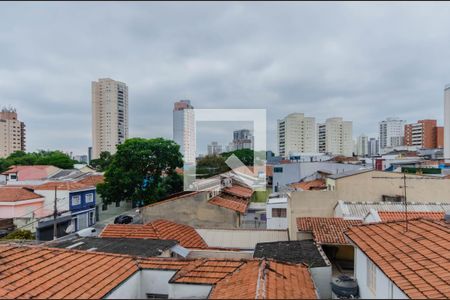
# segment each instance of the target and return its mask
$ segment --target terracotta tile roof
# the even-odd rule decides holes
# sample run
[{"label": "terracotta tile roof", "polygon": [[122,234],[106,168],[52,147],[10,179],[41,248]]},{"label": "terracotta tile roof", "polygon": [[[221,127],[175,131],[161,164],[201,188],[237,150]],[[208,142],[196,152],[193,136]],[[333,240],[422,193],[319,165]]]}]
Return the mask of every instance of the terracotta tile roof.
[{"label": "terracotta tile roof", "polygon": [[228,275],[234,272],[246,263],[245,262],[237,260],[202,259],[204,260],[196,260],[185,266],[171,279],[171,282],[176,283],[185,283],[208,284],[215,284],[219,281],[223,279]]},{"label": "terracotta tile roof", "polygon": [[317,294],[309,272],[305,265],[295,264],[280,263],[272,261],[260,260],[262,261],[249,261],[237,271],[229,275],[224,279],[218,282],[212,290],[209,297],[211,299],[317,299]]},{"label": "terracotta tile roof", "polygon": [[97,299],[105,297],[115,288],[141,269],[168,270],[176,271],[175,275],[171,278],[170,283],[182,283],[214,285],[211,294],[211,298],[254,298],[258,296],[262,298],[316,298],[316,293],[306,266],[275,262],[263,260],[237,260],[217,259],[183,260],[168,258],[140,258],[124,255],[66,249],[48,248],[37,246],[18,246],[3,244],[0,248],[0,299],[24,298],[83,299]]},{"label": "terracotta tile roof", "polygon": [[311,180],[313,181],[295,183],[288,185],[291,187],[297,189],[306,190],[304,191],[311,190],[326,189],[326,186],[325,179],[317,179],[315,180]]},{"label": "terracotta tile roof", "polygon": [[25,165],[23,166],[12,166],[6,171],[2,173],[6,175],[16,173],[19,181],[28,180],[38,180],[43,179],[56,172],[61,169],[51,165]]},{"label": "terracotta tile roof", "polygon": [[34,187],[35,190],[54,190],[56,186],[58,190],[79,190],[83,189],[94,188],[95,186],[91,184],[86,184],[78,182],[68,181],[62,181],[58,182],[54,181],[56,182],[48,182]]},{"label": "terracotta tile roof", "polygon": [[159,237],[161,239],[178,240],[181,246],[189,248],[205,248],[208,246],[202,238],[193,227],[186,225],[173,222],[166,220],[156,220],[143,226],[153,226]]},{"label": "terracotta tile roof", "polygon": [[143,225],[139,224],[110,224],[105,227],[99,237],[116,238],[143,238],[152,239],[175,240],[179,242],[181,246],[189,248],[205,248],[208,246],[195,229],[187,225],[180,224],[166,220],[157,220]]},{"label": "terracotta tile roof", "polygon": [[347,237],[376,264],[386,276],[392,280],[407,296],[414,299],[419,298],[450,298],[450,288],[449,284],[450,276],[450,227],[446,223],[422,219],[408,221],[408,231],[405,231],[405,221],[401,221],[367,224],[352,227],[346,231]]},{"label": "terracotta tile roof", "polygon": [[245,198],[249,198],[253,195],[253,191],[252,189],[236,185],[232,185],[234,186],[228,187],[223,189],[223,192],[238,197]]},{"label": "terracotta tile roof", "polygon": [[0,187],[0,202],[13,202],[26,200],[37,199],[43,198],[43,196],[37,194],[26,188],[22,187],[10,187],[4,186],[6,187]]},{"label": "terracotta tile roof", "polygon": [[[442,220],[444,217],[444,212],[411,212],[406,212],[408,220],[412,219],[423,218],[437,220]],[[383,211],[378,211],[378,214],[382,222],[391,221],[400,221],[405,220],[405,212]]]},{"label": "terracotta tile roof", "polygon": [[100,183],[103,183],[104,181],[104,176],[102,175],[91,175],[93,176],[88,176],[76,182],[83,184],[89,185],[91,186],[95,186]]},{"label": "terracotta tile roof", "polygon": [[100,234],[100,237],[113,238],[136,238],[157,239],[159,238],[155,230],[152,226],[145,226],[141,224],[108,224],[103,230]]},{"label": "terracotta tile roof", "polygon": [[360,220],[346,220],[341,218],[329,217],[302,217],[297,219],[297,229],[300,231],[305,231],[312,232],[314,240],[320,244],[349,244],[344,235],[344,231],[351,226],[360,224],[363,222]]},{"label": "terracotta tile roof", "polygon": [[89,299],[100,299],[139,269],[132,257],[127,256],[90,252],[71,251],[64,249],[56,249],[37,247],[16,247],[8,245],[0,245],[0,299],[23,298],[35,298],[72,299],[76,298]]},{"label": "terracotta tile roof", "polygon": [[249,205],[249,201],[244,199],[233,197],[231,197],[226,195],[222,195],[220,196],[216,196],[209,200],[208,203],[216,205],[236,211],[241,213],[245,213],[246,212]]}]

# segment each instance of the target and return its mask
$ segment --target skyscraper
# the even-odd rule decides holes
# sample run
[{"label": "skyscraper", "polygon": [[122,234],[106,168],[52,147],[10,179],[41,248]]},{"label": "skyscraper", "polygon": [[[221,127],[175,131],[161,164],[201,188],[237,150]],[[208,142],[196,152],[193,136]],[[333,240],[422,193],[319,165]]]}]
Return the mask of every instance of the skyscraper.
[{"label": "skyscraper", "polygon": [[445,85],[444,94],[444,145],[444,155],[445,161],[446,163],[450,163],[450,84]]},{"label": "skyscraper", "polygon": [[391,148],[404,145],[404,129],[405,121],[398,118],[388,118],[379,123],[379,137],[380,149]]},{"label": "skyscraper", "polygon": [[368,156],[371,157],[379,155],[379,141],[375,138],[370,138],[368,142]]},{"label": "skyscraper", "polygon": [[0,158],[6,157],[16,151],[25,151],[25,124],[17,119],[17,111],[13,108],[3,108],[0,112]]},{"label": "skyscraper", "polygon": [[316,153],[316,125],[314,117],[305,117],[303,113],[293,113],[277,121],[277,133],[278,151],[280,156],[287,158],[294,153]]},{"label": "skyscraper", "polygon": [[92,82],[92,126],[93,148],[92,159],[98,159],[101,152],[107,151],[114,155],[117,145],[122,144],[128,137],[129,132],[128,125],[128,88],[126,84],[109,78],[105,78]]},{"label": "skyscraper", "polygon": [[250,130],[246,129],[243,129],[239,130],[235,130],[233,133],[233,148],[234,150],[247,149],[253,149],[254,138]]},{"label": "skyscraper", "polygon": [[324,123],[318,124],[318,149],[320,153],[330,153],[334,155],[352,156],[353,152],[353,147],[354,143],[352,135],[352,121],[343,121],[343,119],[339,117],[329,118]]},{"label": "skyscraper", "polygon": [[183,156],[185,164],[195,164],[196,154],[196,137],[194,108],[191,104],[190,100],[181,100],[174,103],[173,116],[173,139],[180,147],[180,151]]},{"label": "skyscraper", "polygon": [[368,138],[366,135],[362,134],[357,138],[356,153],[359,156],[364,156],[368,155]]},{"label": "skyscraper", "polygon": [[214,141],[212,143],[207,146],[207,150],[208,156],[212,156],[219,155],[221,152],[222,154],[222,145],[219,145],[218,142]]}]

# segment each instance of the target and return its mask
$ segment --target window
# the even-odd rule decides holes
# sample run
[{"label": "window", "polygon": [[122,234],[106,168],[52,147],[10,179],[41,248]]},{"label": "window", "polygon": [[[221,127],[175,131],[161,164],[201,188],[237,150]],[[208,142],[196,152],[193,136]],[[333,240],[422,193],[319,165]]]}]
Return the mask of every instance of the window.
[{"label": "window", "polygon": [[371,291],[375,294],[376,292],[376,267],[374,263],[368,258],[367,259],[367,285]]},{"label": "window", "polygon": [[90,203],[94,202],[94,198],[93,193],[88,193],[90,194],[86,194],[85,197],[85,201],[86,203]]},{"label": "window", "polygon": [[283,167],[274,167],[273,172],[276,173],[282,173],[283,171]]},{"label": "window", "polygon": [[81,204],[80,195],[76,195],[72,196],[71,200],[72,204],[72,206],[76,206]]},{"label": "window", "polygon": [[285,208],[272,208],[272,217],[285,218],[287,214],[287,209]]},{"label": "window", "polygon": [[10,174],[10,179],[12,180],[16,180],[17,179],[17,175],[15,174]]},{"label": "window", "polygon": [[89,211],[89,226],[93,225],[95,223],[94,212],[95,211],[91,211],[90,213]]},{"label": "window", "polygon": [[168,294],[158,294],[150,293],[146,293],[146,298],[149,299],[168,299]]}]

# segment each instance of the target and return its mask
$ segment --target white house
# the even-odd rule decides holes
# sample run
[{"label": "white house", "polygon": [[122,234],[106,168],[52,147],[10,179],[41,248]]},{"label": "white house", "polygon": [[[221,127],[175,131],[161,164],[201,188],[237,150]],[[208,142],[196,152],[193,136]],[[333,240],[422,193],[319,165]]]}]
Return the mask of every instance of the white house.
[{"label": "white house", "polygon": [[450,295],[448,280],[450,276],[450,263],[448,259],[450,228],[441,221],[436,221],[425,219],[417,219],[406,221],[395,221],[380,223],[376,223],[353,226],[346,231],[346,236],[355,247],[354,274],[359,286],[359,296],[364,299],[414,299],[421,298],[448,299]]}]

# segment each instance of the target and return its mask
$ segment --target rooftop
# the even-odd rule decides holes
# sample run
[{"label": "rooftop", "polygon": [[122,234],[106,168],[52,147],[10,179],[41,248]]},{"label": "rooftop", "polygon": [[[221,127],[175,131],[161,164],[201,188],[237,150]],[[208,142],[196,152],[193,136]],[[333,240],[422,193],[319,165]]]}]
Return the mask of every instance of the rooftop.
[{"label": "rooftop", "polygon": [[67,181],[56,181],[52,182],[48,182],[41,185],[38,185],[33,188],[36,190],[53,190],[57,187],[57,190],[66,190],[70,191],[87,189],[92,188],[96,188],[92,185],[84,184],[79,182]]},{"label": "rooftop", "polygon": [[176,245],[178,242],[171,240],[149,239],[114,238],[83,237],[81,238],[76,238],[68,240],[55,241],[47,244],[50,247],[61,248],[65,248],[77,250],[86,250],[98,252],[125,254],[135,256],[141,256],[148,257],[159,256],[164,251]]},{"label": "rooftop", "polygon": [[314,242],[321,244],[335,244],[342,245],[349,244],[345,237],[344,232],[347,229],[352,226],[357,225],[363,222],[360,220],[346,220],[342,218],[330,217],[302,217],[297,219],[297,227],[298,231],[302,231],[311,232],[313,236]]},{"label": "rooftop", "polygon": [[300,189],[305,191],[310,190],[315,190],[326,189],[326,184],[324,179],[316,179],[311,181],[305,182],[293,183],[289,185],[291,188]]},{"label": "rooftop", "polygon": [[221,194],[221,195],[213,197],[212,199],[208,201],[208,203],[226,208],[236,211],[240,213],[244,213],[246,212],[249,205],[249,201],[241,198],[233,197],[229,196],[225,194]]},{"label": "rooftop", "polygon": [[102,175],[89,175],[87,176],[86,176],[80,180],[78,180],[78,183],[89,185],[91,185],[95,186],[100,183],[103,183],[104,181],[104,176]]},{"label": "rooftop", "polygon": [[52,174],[56,173],[60,169],[54,166],[50,165],[25,165],[23,166],[12,166],[6,171],[1,174],[5,175],[9,174],[18,173],[18,180],[22,181],[29,180],[38,180],[46,178]]},{"label": "rooftop", "polygon": [[250,198],[253,194],[253,190],[249,188],[243,187],[244,186],[232,185],[234,186],[224,188],[223,190],[224,192],[237,197],[246,198]]},{"label": "rooftop", "polygon": [[241,260],[219,259],[183,260],[168,258],[140,258],[124,255],[34,246],[19,246],[3,244],[0,248],[0,268],[2,272],[0,278],[0,298],[47,298],[70,299],[98,299],[106,296],[134,274],[142,269],[167,270],[176,272],[167,284],[172,283],[200,284],[213,285],[209,298],[252,298],[318,298],[308,268],[304,265],[283,263],[267,260]]},{"label": "rooftop", "polygon": [[309,267],[322,267],[330,265],[324,256],[324,255],[315,243],[311,240],[303,240],[299,241],[286,241],[263,243],[257,243],[254,255],[255,258],[270,258],[282,262],[286,262],[298,264],[304,263]]},{"label": "rooftop", "polygon": [[27,200],[38,199],[40,199],[44,197],[33,192],[29,189],[24,187],[20,187],[14,186],[15,187],[3,186],[5,187],[0,187],[0,202],[14,202]]},{"label": "rooftop", "polygon": [[139,224],[110,224],[105,227],[99,237],[114,238],[127,238],[150,239],[175,240],[179,242],[181,246],[189,248],[205,248],[208,246],[202,238],[196,231],[195,229],[187,225],[180,224],[166,220],[157,220],[143,225]]},{"label": "rooftop", "polygon": [[408,221],[408,231],[405,231],[405,221],[367,224],[351,227],[346,233],[349,239],[376,264],[383,273],[410,298],[450,298],[449,280],[450,276],[450,259],[449,255],[450,243],[450,230],[449,225],[442,222],[421,219]]},{"label": "rooftop", "polygon": [[340,173],[333,175],[328,176],[328,178],[333,179],[338,179],[342,178],[356,175],[364,173],[374,171],[371,169],[363,169],[361,170],[351,170]]},{"label": "rooftop", "polygon": [[[401,202],[345,202],[339,199],[337,206],[341,210],[344,217],[364,218],[370,211],[372,209],[379,211],[403,212],[405,209],[405,205]],[[450,210],[450,203],[413,203],[409,202],[408,205],[407,210],[411,212],[444,212]]]},{"label": "rooftop", "polygon": [[[406,214],[408,220],[412,219],[423,218],[437,220],[443,220],[444,218],[444,212],[414,212],[408,211]],[[382,222],[391,221],[400,221],[405,220],[405,212],[398,212],[382,211],[378,211],[378,214]]]}]

